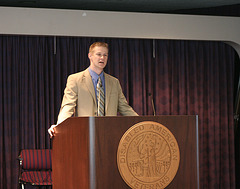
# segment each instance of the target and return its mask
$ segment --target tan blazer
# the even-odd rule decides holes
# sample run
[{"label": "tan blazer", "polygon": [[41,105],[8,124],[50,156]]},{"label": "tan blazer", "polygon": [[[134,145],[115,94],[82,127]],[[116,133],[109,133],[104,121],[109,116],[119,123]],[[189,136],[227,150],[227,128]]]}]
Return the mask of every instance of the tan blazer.
[{"label": "tan blazer", "polygon": [[[60,111],[58,117],[57,125],[63,121],[74,114],[77,116],[97,116],[97,108],[96,97],[93,82],[88,69],[83,71],[75,74],[70,75],[67,80],[66,88],[65,89]],[[125,97],[123,93],[118,79],[108,74],[104,73],[105,81],[105,116],[116,116],[118,111],[122,116],[137,116],[138,114],[133,110],[131,106],[129,106]]]}]

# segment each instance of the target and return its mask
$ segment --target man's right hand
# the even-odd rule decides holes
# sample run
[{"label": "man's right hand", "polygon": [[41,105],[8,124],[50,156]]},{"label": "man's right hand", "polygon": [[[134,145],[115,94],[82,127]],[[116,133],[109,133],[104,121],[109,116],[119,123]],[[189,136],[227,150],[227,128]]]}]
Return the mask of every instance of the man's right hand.
[{"label": "man's right hand", "polygon": [[51,125],[51,126],[48,130],[48,132],[50,136],[51,139],[54,135],[55,137],[55,127],[58,125]]}]

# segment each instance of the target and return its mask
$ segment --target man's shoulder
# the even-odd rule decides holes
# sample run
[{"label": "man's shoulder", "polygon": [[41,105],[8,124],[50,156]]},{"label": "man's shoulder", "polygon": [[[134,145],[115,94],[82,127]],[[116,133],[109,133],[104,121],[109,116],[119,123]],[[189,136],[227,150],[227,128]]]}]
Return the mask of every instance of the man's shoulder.
[{"label": "man's shoulder", "polygon": [[83,70],[83,71],[71,74],[67,77],[72,78],[78,79],[77,78],[79,79],[82,78],[82,77],[87,75],[88,74],[88,70],[86,69],[87,70]]},{"label": "man's shoulder", "polygon": [[110,80],[115,82],[119,82],[119,80],[115,77],[109,74],[105,73],[103,74],[105,74],[105,78],[106,78]]}]

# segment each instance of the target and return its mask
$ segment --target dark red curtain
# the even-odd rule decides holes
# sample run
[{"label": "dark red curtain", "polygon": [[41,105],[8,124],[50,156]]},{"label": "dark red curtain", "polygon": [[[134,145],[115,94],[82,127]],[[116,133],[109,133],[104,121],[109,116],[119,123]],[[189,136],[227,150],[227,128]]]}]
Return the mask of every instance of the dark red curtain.
[{"label": "dark red curtain", "polygon": [[7,36],[1,35],[0,40],[0,143],[0,189],[17,188],[18,176],[18,164],[17,157],[21,149],[28,148],[51,148],[51,142],[46,130],[56,121],[68,74],[80,71],[88,67],[89,63],[87,55],[89,45],[95,41],[104,41],[110,44],[110,55],[108,64],[105,71],[119,78],[124,92],[129,102],[140,115],[148,115],[153,114],[151,102],[151,96],[154,101],[157,115],[199,115],[200,179],[201,189],[224,188],[235,188],[234,130],[233,116],[234,108],[234,73],[235,51],[229,46],[221,42],[186,41],[135,39],[60,37],[30,36]]}]

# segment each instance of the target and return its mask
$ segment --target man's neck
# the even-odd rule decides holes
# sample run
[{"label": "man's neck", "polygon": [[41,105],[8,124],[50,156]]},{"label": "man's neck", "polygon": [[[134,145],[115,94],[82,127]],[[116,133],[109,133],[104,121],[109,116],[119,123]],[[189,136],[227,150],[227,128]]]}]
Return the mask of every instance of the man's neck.
[{"label": "man's neck", "polygon": [[102,74],[101,73],[103,72],[103,70],[99,72],[98,73],[95,69],[91,69],[93,68],[91,67],[88,68],[92,70],[91,71],[96,73],[98,76]]},{"label": "man's neck", "polygon": [[99,75],[103,72],[103,69],[98,69],[94,67],[90,66],[90,69]]}]

